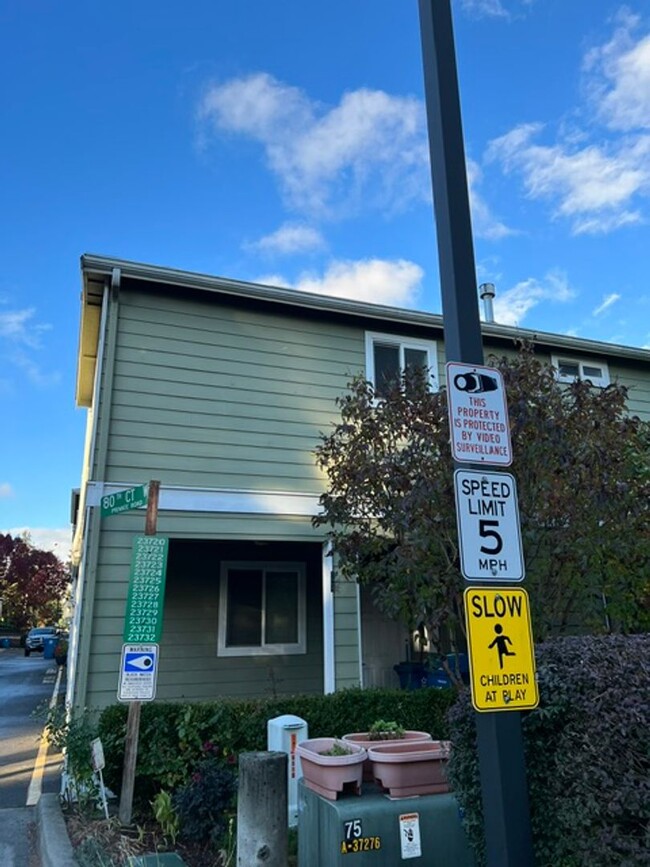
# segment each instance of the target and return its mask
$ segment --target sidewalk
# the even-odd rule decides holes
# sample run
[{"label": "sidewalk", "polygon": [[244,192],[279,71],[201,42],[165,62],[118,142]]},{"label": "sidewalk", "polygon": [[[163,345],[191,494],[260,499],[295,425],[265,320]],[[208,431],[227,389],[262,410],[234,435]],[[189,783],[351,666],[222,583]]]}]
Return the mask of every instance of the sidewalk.
[{"label": "sidewalk", "polygon": [[21,807],[0,809],[0,864],[4,867],[42,867],[39,857],[36,835],[36,818],[34,808]]}]

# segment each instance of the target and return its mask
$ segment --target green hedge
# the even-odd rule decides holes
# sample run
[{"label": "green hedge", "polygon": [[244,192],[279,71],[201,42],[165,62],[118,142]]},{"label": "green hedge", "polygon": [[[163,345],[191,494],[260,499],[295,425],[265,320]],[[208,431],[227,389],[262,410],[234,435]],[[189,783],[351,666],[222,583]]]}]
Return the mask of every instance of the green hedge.
[{"label": "green hedge", "polygon": [[[351,689],[330,694],[254,700],[226,700],[195,703],[147,703],[142,706],[135,788],[136,802],[142,809],[162,787],[173,791],[187,781],[197,763],[204,757],[203,745],[207,742],[217,745],[223,755],[236,757],[239,752],[265,750],[267,746],[267,721],[282,714],[293,714],[307,720],[309,737],[338,736],[355,731],[366,731],[376,719],[394,720],[405,728],[427,731],[436,739],[447,738],[446,714],[454,699],[454,691],[447,689],[425,688],[411,691],[375,689]],[[99,731],[106,757],[105,782],[116,794],[120,791],[123,760],[127,707],[121,704],[104,709],[99,720]]]},{"label": "green hedge", "polygon": [[[523,731],[536,867],[628,867],[650,863],[650,635],[558,638],[537,647],[536,651],[540,696],[540,707],[523,715]],[[483,826],[474,719],[468,695],[461,695],[448,716],[453,746],[448,774],[464,812],[466,827],[476,850],[484,852]]]}]

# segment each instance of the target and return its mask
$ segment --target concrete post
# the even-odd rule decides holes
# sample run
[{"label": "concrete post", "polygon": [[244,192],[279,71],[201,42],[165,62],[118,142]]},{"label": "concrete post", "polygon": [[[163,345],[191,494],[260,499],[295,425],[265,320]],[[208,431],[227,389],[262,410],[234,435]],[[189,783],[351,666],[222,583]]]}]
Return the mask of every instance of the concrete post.
[{"label": "concrete post", "polygon": [[237,867],[286,867],[288,855],[287,792],[287,753],[276,751],[261,752],[244,753],[239,756],[239,776],[237,822]]}]

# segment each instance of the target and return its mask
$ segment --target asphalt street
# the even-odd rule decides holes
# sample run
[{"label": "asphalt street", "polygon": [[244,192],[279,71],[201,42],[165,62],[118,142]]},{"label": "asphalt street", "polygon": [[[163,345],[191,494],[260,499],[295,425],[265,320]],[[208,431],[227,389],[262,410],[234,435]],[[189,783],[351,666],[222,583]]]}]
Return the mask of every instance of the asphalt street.
[{"label": "asphalt street", "polygon": [[40,867],[35,845],[35,806],[42,792],[58,792],[59,787],[61,760],[59,755],[52,754],[41,739],[45,718],[34,713],[40,708],[46,708],[53,696],[55,687],[63,687],[55,661],[45,659],[38,653],[25,658],[21,648],[0,648],[0,866],[5,867]]}]

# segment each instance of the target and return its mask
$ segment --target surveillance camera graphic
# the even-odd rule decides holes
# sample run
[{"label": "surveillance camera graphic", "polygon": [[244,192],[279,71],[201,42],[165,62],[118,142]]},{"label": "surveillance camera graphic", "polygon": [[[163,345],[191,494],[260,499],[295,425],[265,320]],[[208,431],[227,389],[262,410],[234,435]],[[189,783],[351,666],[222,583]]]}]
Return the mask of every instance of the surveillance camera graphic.
[{"label": "surveillance camera graphic", "polygon": [[465,373],[457,374],[454,378],[454,384],[457,390],[471,394],[477,394],[498,390],[498,380],[494,377],[482,373],[472,372]]}]

